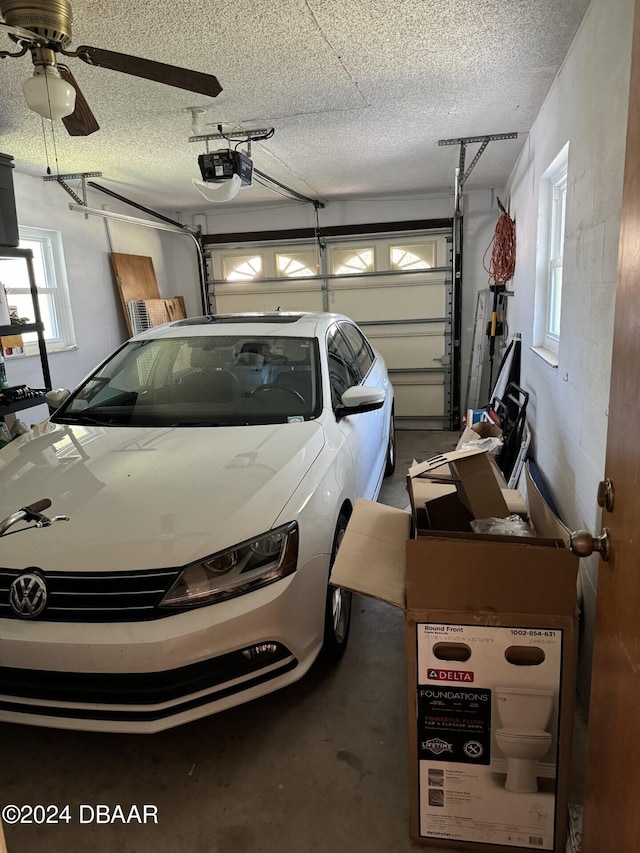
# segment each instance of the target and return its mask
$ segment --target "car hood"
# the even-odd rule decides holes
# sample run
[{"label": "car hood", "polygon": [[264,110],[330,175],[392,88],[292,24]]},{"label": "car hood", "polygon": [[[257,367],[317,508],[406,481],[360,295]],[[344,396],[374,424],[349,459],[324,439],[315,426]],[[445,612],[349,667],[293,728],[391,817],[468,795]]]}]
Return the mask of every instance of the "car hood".
[{"label": "car hood", "polygon": [[69,521],[0,538],[0,567],[22,569],[30,566],[59,571],[112,571],[181,566],[270,529],[325,444],[322,425],[311,422],[212,428],[122,428],[57,425],[47,421],[0,450],[0,519],[42,498],[51,498],[52,505],[45,515],[69,515]]}]

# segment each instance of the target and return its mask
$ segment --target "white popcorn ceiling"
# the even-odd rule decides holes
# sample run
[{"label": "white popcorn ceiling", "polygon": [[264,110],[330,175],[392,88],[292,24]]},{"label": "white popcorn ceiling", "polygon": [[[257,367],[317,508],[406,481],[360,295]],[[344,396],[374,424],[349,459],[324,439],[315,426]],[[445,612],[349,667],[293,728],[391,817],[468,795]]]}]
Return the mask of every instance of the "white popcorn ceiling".
[{"label": "white popcorn ceiling", "polygon": [[[215,99],[68,59],[68,63],[101,127],[90,137],[68,137],[61,121],[55,123],[55,150],[50,129],[45,136],[52,173],[102,171],[100,183],[145,205],[164,210],[201,210],[208,205],[192,186],[191,179],[200,177],[197,159],[205,143],[189,143],[192,105],[204,108],[205,129],[275,127],[272,139],[252,145],[255,167],[305,195],[329,201],[369,197],[451,192],[459,147],[439,147],[437,140],[516,131],[518,140],[491,142],[469,178],[467,189],[503,187],[587,7],[586,0],[223,0],[74,0],[73,48],[84,43],[217,75],[224,91]],[[20,84],[33,72],[29,56],[0,60],[0,150],[14,157],[17,171],[44,176],[47,161],[41,119],[26,107]],[[279,197],[256,185],[240,194],[230,205],[273,203]],[[14,49],[10,40],[0,33],[0,49]],[[467,166],[478,146],[467,146]]]}]

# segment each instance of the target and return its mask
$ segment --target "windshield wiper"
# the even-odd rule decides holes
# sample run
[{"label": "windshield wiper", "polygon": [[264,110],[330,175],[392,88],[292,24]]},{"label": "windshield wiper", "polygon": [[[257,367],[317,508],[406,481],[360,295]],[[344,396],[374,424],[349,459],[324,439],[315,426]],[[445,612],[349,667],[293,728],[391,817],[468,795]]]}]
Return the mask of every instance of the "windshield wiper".
[{"label": "windshield wiper", "polygon": [[80,413],[76,415],[62,415],[55,418],[55,422],[74,425],[75,424],[80,424],[100,426],[124,425],[121,421],[113,418],[109,419],[103,419],[91,414]]},{"label": "windshield wiper", "polygon": [[173,427],[217,427],[230,425],[225,423],[210,421],[181,421],[173,423],[167,425]]}]

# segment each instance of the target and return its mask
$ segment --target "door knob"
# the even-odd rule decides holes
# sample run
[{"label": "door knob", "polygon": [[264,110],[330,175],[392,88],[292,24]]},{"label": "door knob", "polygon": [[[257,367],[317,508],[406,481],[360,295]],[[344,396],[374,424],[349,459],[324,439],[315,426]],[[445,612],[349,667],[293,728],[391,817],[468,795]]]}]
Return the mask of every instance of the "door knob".
[{"label": "door knob", "polygon": [[580,557],[587,557],[591,555],[595,552],[599,553],[602,560],[608,562],[610,555],[611,545],[609,532],[609,528],[604,528],[600,536],[595,537],[585,530],[579,530],[571,533],[568,542],[569,549],[575,554]]}]

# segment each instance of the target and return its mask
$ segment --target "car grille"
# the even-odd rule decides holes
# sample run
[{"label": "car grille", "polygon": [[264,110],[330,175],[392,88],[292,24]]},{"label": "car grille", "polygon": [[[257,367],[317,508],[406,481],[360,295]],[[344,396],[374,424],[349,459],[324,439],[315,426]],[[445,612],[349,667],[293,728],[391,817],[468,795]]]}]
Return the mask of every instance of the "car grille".
[{"label": "car grille", "polygon": [[253,688],[286,674],[296,668],[298,661],[284,645],[271,641],[269,653],[251,657],[238,650],[213,659],[172,670],[147,673],[81,673],[17,669],[0,666],[0,715],[3,711],[92,720],[133,721],[140,722],[158,720],[175,715]]},{"label": "car grille", "polygon": [[[176,610],[159,610],[158,604],[180,573],[181,569],[161,569],[148,571],[113,573],[79,573],[41,572],[47,583],[47,604],[42,614],[36,617],[37,621],[76,622],[115,622],[138,621],[160,618],[172,615]],[[16,615],[9,604],[9,588],[22,571],[0,568],[0,617],[23,618]]]}]

